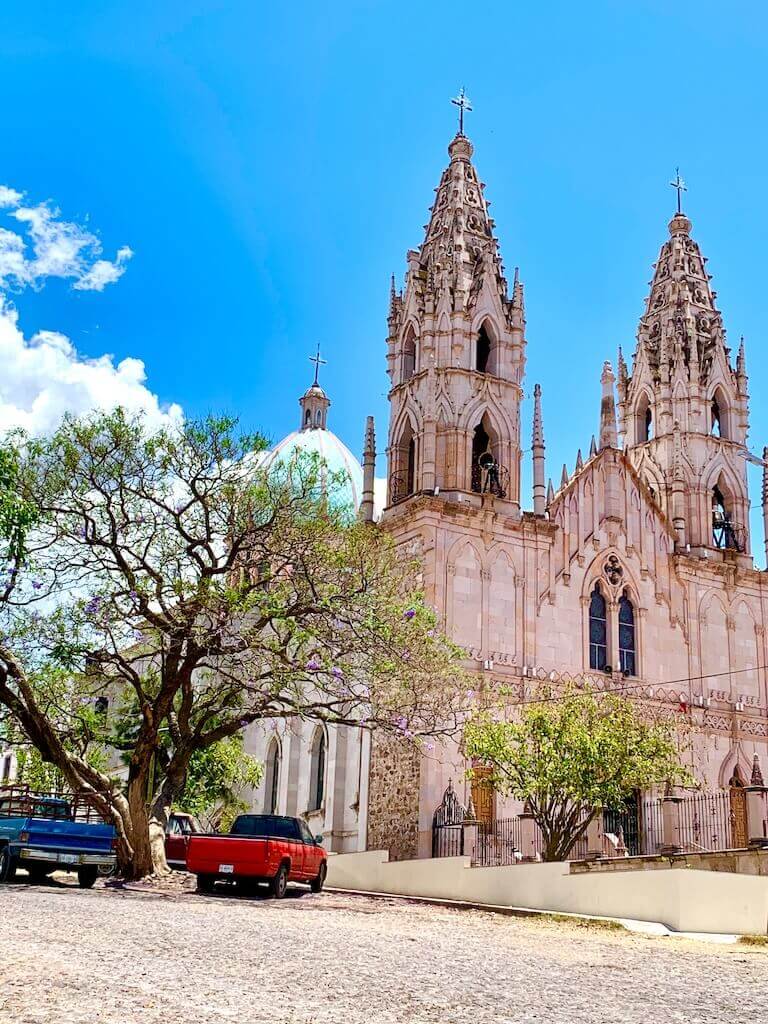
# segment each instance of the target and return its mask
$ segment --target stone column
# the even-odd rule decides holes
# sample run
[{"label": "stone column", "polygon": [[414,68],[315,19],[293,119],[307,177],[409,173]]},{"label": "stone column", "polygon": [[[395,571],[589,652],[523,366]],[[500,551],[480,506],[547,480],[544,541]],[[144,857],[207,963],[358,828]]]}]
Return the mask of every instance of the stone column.
[{"label": "stone column", "polygon": [[747,837],[749,848],[768,848],[768,787],[765,786],[757,753],[755,753],[750,784],[745,790],[746,794]]},{"label": "stone column", "polygon": [[587,842],[587,848],[586,859],[591,860],[596,860],[602,858],[603,836],[604,832],[603,825],[603,814],[601,809],[595,815],[590,822],[587,828],[586,836]]},{"label": "stone column", "polygon": [[674,854],[682,852],[682,845],[680,839],[680,805],[682,798],[667,792],[662,799],[662,843],[660,853],[665,854]]},{"label": "stone column", "polygon": [[479,825],[471,794],[470,795],[466,815],[463,822],[463,855],[470,857],[473,862],[477,860],[478,851]]}]

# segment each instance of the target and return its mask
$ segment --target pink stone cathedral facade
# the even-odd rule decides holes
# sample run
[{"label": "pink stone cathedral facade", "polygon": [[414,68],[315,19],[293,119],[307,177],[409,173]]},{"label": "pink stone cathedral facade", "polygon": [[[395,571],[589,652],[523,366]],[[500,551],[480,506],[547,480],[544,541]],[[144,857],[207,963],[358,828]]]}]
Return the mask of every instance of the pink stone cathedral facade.
[{"label": "pink stone cathedral facade", "polygon": [[[391,383],[386,507],[380,522],[398,541],[421,555],[426,595],[478,673],[478,689],[512,688],[512,693],[529,694],[538,680],[589,677],[600,687],[625,689],[685,718],[695,729],[688,760],[707,789],[748,782],[755,752],[766,764],[768,576],[752,563],[746,464],[749,405],[743,343],[734,362],[705,263],[686,216],[678,211],[661,246],[630,366],[619,350],[616,380],[610,362],[603,366],[600,435],[576,455],[574,472],[564,470],[558,487],[546,486],[541,389],[534,387],[534,423],[521,426],[526,350],[524,287],[517,277],[508,285],[470,141],[461,132],[451,143],[422,246],[409,252],[403,291],[392,289],[386,359]],[[397,856],[429,856],[433,813],[450,778],[466,801],[465,763],[458,748],[398,759],[374,739],[370,765],[367,846],[395,846]],[[532,433],[533,510],[526,509],[520,488],[522,450]],[[763,484],[764,520],[768,488]]]}]

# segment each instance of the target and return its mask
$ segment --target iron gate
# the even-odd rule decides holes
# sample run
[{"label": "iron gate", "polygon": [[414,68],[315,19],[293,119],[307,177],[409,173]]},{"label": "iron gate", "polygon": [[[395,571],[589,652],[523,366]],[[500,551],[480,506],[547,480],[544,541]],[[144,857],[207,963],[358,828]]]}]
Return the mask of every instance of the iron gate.
[{"label": "iron gate", "polygon": [[459,802],[450,780],[448,786],[444,793],[441,804],[434,813],[432,829],[432,857],[445,857],[462,856],[464,852],[464,823],[466,816],[466,810]]}]

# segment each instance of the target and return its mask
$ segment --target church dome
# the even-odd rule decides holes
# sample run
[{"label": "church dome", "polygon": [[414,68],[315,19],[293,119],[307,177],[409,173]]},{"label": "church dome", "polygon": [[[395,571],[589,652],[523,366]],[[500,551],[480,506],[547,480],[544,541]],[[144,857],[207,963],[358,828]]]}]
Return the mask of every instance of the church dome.
[{"label": "church dome", "polygon": [[329,475],[340,481],[333,486],[332,503],[335,507],[344,507],[356,514],[362,500],[363,478],[361,465],[342,441],[331,431],[326,428],[319,427],[301,429],[293,432],[278,443],[265,459],[266,469],[279,464],[287,466],[303,453],[316,454],[321,461],[321,482],[323,490],[327,490]]},{"label": "church dome", "polygon": [[[319,352],[312,360],[316,367],[314,381],[300,399],[301,417],[299,429],[288,435],[265,457],[264,466],[268,469],[279,464],[288,467],[302,454],[317,456],[320,461],[321,487],[335,509],[346,509],[355,514],[360,506],[363,494],[363,471],[360,463],[341,440],[327,428],[327,414],[331,403],[327,395],[318,382],[318,370],[322,361]],[[333,476],[332,491],[328,496],[329,480]]]}]

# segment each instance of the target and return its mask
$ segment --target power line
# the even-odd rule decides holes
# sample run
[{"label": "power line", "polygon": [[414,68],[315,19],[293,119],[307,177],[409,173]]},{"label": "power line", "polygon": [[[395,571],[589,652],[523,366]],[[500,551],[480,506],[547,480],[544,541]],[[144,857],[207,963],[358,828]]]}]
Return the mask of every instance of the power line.
[{"label": "power line", "polygon": [[[653,684],[648,682],[642,683],[629,684],[593,691],[599,693],[620,694],[638,690],[645,691],[649,689],[672,686],[725,676],[731,676],[751,672],[765,671],[768,666],[763,665],[739,670],[731,670],[715,673],[710,673],[676,679]],[[557,701],[562,701],[566,698],[561,695],[552,695],[538,698],[525,699],[513,702],[513,706],[519,706]],[[532,680],[544,685],[548,684],[555,685],[562,682],[573,683],[577,681],[573,679],[567,680],[536,679]]]}]

